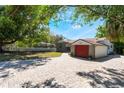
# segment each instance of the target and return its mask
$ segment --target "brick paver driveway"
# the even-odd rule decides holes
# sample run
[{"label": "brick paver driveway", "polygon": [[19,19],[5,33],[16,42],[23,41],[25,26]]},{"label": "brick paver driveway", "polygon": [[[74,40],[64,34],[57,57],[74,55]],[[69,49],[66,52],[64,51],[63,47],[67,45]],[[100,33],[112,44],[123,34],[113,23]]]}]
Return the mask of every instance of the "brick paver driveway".
[{"label": "brick paver driveway", "polygon": [[62,53],[64,54],[60,57],[50,59],[46,60],[37,59],[31,60],[21,60],[4,62],[0,62],[0,87],[57,87],[55,88],[61,87],[74,88],[79,87],[77,88],[84,87],[124,87],[124,56],[117,55],[111,56],[93,61],[89,61],[89,60],[71,57],[66,53]]}]

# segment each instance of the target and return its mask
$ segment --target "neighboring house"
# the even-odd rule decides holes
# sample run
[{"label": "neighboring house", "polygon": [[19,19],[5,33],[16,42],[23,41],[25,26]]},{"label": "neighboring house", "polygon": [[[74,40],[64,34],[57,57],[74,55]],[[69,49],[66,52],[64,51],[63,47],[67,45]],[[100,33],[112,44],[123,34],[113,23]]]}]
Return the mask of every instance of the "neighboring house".
[{"label": "neighboring house", "polygon": [[70,52],[71,43],[75,41],[69,40],[63,40],[59,41],[56,45],[57,51],[62,52]]},{"label": "neighboring house", "polygon": [[71,54],[74,56],[82,57],[89,58],[87,57],[97,58],[106,56],[111,52],[114,50],[110,48],[111,44],[112,43],[107,43],[110,42],[104,39],[103,40],[101,39],[97,39],[93,38],[95,39],[79,39],[72,43],[71,48]]}]

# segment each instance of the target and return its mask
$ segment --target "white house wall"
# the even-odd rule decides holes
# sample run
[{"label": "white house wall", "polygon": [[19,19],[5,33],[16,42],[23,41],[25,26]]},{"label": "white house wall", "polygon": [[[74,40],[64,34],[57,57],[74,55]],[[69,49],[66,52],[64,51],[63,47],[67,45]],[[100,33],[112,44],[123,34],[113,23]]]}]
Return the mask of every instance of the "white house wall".
[{"label": "white house wall", "polygon": [[109,46],[108,49],[108,54],[112,53],[113,51],[113,45],[109,40],[105,39],[103,40],[99,40],[98,42],[106,45]]},{"label": "white house wall", "polygon": [[95,46],[95,58],[99,58],[102,57],[107,56],[108,47],[106,46]]},{"label": "white house wall", "polygon": [[94,45],[89,45],[89,56],[93,57],[94,58],[95,54],[94,56],[95,50],[95,49]]},{"label": "white house wall", "polygon": [[75,46],[73,44],[71,47],[71,53],[74,57],[75,53]]}]

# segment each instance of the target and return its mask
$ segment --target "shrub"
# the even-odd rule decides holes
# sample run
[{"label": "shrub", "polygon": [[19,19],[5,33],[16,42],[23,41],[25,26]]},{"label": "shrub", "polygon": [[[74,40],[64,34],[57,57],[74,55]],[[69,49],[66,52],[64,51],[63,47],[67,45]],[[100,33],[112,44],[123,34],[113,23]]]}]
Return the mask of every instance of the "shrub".
[{"label": "shrub", "polygon": [[114,51],[118,54],[124,54],[124,43],[120,42],[113,42],[114,46]]}]

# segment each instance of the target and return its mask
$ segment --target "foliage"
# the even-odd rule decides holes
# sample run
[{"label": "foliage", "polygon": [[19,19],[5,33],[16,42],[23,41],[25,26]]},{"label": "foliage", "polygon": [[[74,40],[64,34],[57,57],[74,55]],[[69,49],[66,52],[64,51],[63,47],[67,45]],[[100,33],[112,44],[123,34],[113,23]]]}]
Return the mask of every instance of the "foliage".
[{"label": "foliage", "polygon": [[94,6],[77,6],[75,7],[75,11],[73,12],[75,12],[72,18],[75,20],[77,20],[80,16],[85,23],[90,23],[99,19],[103,19],[105,21],[106,25],[105,27],[107,31],[107,36],[105,37],[109,36],[109,39],[112,41],[120,42],[124,42],[124,40],[122,39],[124,36],[124,6],[120,6],[104,5],[98,5]]},{"label": "foliage", "polygon": [[105,26],[99,26],[97,29],[96,37],[100,38],[108,36],[107,35],[107,31]]},{"label": "foliage", "polygon": [[55,35],[51,34],[51,38],[50,36],[51,40],[50,42],[56,44],[60,41],[65,39],[65,37],[61,35]]},{"label": "foliage", "polygon": [[114,46],[114,51],[119,54],[123,54],[124,53],[123,49],[124,51],[124,43],[120,42],[113,42]]},{"label": "foliage", "polygon": [[[43,25],[47,26],[49,24],[49,20],[53,17],[55,18],[55,16],[57,12],[61,6],[35,6],[31,5],[33,6],[15,5],[17,6],[4,6],[0,7],[0,50],[1,48],[1,47],[7,44],[9,44],[13,43],[17,41],[22,41],[25,37],[26,39],[28,38],[27,42],[29,43],[30,40],[35,38],[32,38],[32,35],[37,34],[33,37],[40,36],[36,33],[40,30],[42,30],[41,27]],[[36,39],[32,41],[30,42],[34,42],[38,40]],[[43,36],[42,40],[44,38]]]},{"label": "foliage", "polygon": [[49,29],[45,30],[41,30],[37,31],[39,30],[33,32],[33,35],[32,33],[26,37],[22,40],[21,41],[17,41],[16,44],[18,47],[32,47],[36,46],[39,42],[50,42],[50,37],[49,32],[50,34]]},{"label": "foliage", "polygon": [[39,43],[43,42],[47,43],[56,44],[61,40],[64,40],[64,37],[61,35],[55,35],[51,33],[50,33],[49,29],[45,30],[42,30],[38,31],[34,34],[32,35],[34,36],[25,37],[24,40],[20,41],[17,41],[16,44],[18,47],[36,47]]},{"label": "foliage", "polygon": [[107,34],[109,35],[109,39],[114,42],[124,42],[124,25],[116,22],[114,21],[107,21],[106,26],[108,33]]},{"label": "foliage", "polygon": [[124,45],[123,46],[124,40],[124,6],[119,5],[113,6],[115,5],[98,5],[94,6],[90,5],[92,6],[74,6],[75,8],[74,14],[72,18],[74,19],[72,20],[78,20],[78,18],[80,18],[83,20],[79,22],[83,22],[82,21],[86,23],[86,24],[90,23],[94,23],[92,22],[95,21],[99,19],[104,20],[105,24],[97,29],[98,31],[96,35],[96,37],[104,37],[108,38],[111,42],[117,42],[113,44],[115,45],[115,51],[120,54],[122,54],[122,50]]},{"label": "foliage", "polygon": [[[94,5],[78,6],[51,6],[47,5],[37,6],[27,6],[23,5],[21,6],[18,5],[14,6],[1,6],[0,9],[0,51],[2,51],[1,48],[2,46],[16,42],[16,43],[18,46],[22,46],[29,47],[34,46],[39,42],[45,41],[44,42],[56,43],[60,40],[64,39],[63,37],[59,36],[52,35],[49,30],[48,24],[49,26],[49,21],[52,20],[55,22],[59,22],[60,20],[64,20],[63,13],[67,12],[68,9],[74,7],[73,10],[72,16],[71,18],[76,22],[84,23],[92,23],[97,20],[100,19],[105,21],[105,24],[102,26],[98,28],[97,37],[106,37],[113,42],[124,42],[124,6],[118,6],[120,5],[115,6],[109,5],[98,5],[92,6]],[[79,20],[80,18],[80,22]]]}]

